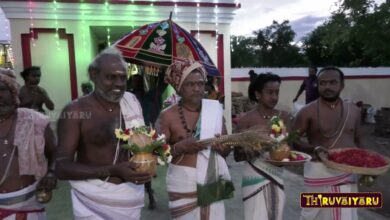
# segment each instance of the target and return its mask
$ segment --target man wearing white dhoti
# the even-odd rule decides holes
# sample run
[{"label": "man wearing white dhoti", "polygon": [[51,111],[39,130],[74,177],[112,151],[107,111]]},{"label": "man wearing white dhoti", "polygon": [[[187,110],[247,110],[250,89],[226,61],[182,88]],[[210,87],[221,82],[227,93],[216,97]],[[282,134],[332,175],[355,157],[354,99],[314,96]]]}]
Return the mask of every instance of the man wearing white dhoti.
[{"label": "man wearing white dhoti", "polygon": [[56,185],[56,178],[53,173],[55,149],[55,141],[54,136],[49,124],[49,119],[44,115],[33,110],[24,108],[17,108],[19,104],[18,91],[18,86],[13,72],[0,68],[0,153],[1,157],[0,162],[0,219],[12,220],[17,219],[39,220],[46,219],[44,206],[37,201],[36,194],[36,190],[50,192]]},{"label": "man wearing white dhoti", "polygon": [[58,124],[59,150],[57,158],[57,172],[59,177],[63,179],[69,179],[72,187],[73,214],[75,219],[140,219],[141,209],[144,204],[144,183],[150,181],[150,174],[135,172],[135,164],[129,161],[129,156],[127,152],[120,149],[120,142],[116,138],[114,132],[116,128],[129,128],[131,123],[135,120],[143,124],[142,110],[139,103],[133,94],[126,92],[127,66],[119,52],[112,48],[108,48],[98,55],[90,65],[88,70],[91,79],[95,85],[95,91],[72,102],[65,107]]},{"label": "man wearing white dhoti", "polygon": [[[301,141],[297,141],[296,145],[298,149],[313,154],[313,160],[304,166],[304,183],[307,192],[341,192],[346,193],[353,192],[357,192],[356,175],[341,172],[328,168],[317,159],[315,153],[316,146],[320,146],[324,148],[329,149],[348,147],[362,147],[362,138],[360,126],[360,112],[358,108],[351,103],[340,99],[340,94],[344,86],[344,75],[342,71],[335,67],[327,67],[320,70],[318,74],[318,81],[319,99],[308,104],[299,111],[295,120],[293,129],[299,131],[300,135],[307,134],[308,143]],[[357,213],[356,209],[346,208],[304,208],[302,211],[301,219],[327,219],[346,219],[357,219]]]},{"label": "man wearing white dhoti", "polygon": [[169,205],[172,218],[184,220],[191,219],[211,219],[216,220],[225,219],[225,213],[223,200],[232,197],[234,188],[232,184],[227,165],[224,157],[229,153],[230,149],[225,149],[221,146],[217,145],[209,146],[203,146],[197,143],[196,140],[213,137],[218,134],[224,134],[225,130],[223,124],[223,111],[221,106],[217,101],[211,100],[203,99],[206,76],[206,72],[200,63],[191,61],[178,61],[169,67],[166,74],[166,81],[172,85],[182,98],[177,104],[173,105],[161,113],[156,123],[156,127],[160,133],[164,133],[169,143],[172,144],[172,154],[173,158],[172,162],[169,166],[166,179],[169,198]]},{"label": "man wearing white dhoti", "polygon": [[[268,163],[256,156],[257,152],[249,152],[237,146],[234,153],[236,161],[246,161],[243,173],[242,186],[242,190],[244,206],[244,215],[246,220],[265,219],[263,220],[272,219],[279,220],[283,219],[283,210],[285,202],[284,184],[282,179],[283,169]],[[251,83],[248,90],[248,95],[251,101],[257,102],[257,107],[245,113],[238,121],[237,130],[242,131],[255,128],[258,129],[270,130],[270,119],[274,116],[280,117],[286,125],[287,129],[290,129],[291,115],[284,111],[279,110],[275,108],[278,102],[278,97],[281,81],[280,76],[270,73],[263,73],[258,75]]]}]

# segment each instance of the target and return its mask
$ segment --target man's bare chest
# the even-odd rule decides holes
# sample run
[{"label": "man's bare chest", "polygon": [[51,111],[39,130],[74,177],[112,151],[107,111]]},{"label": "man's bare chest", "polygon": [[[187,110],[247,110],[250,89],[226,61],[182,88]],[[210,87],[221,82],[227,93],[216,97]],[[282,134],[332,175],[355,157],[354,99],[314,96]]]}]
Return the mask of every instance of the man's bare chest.
[{"label": "man's bare chest", "polygon": [[82,136],[81,138],[85,144],[104,145],[108,143],[112,143],[116,142],[115,129],[120,128],[120,124],[122,124],[122,128],[124,123],[119,123],[119,113],[117,116],[108,114],[104,114],[93,112],[92,111],[91,118],[82,120],[81,127],[81,132]]}]

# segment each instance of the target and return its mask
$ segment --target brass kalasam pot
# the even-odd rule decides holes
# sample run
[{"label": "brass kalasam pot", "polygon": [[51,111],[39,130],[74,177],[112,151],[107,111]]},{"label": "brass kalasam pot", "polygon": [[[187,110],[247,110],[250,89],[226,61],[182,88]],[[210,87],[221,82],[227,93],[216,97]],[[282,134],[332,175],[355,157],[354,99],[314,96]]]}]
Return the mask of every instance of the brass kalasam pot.
[{"label": "brass kalasam pot", "polygon": [[155,176],[156,172],[157,162],[157,156],[154,155],[150,153],[146,153],[142,152],[134,155],[134,156],[130,158],[130,162],[132,162],[140,166],[136,168],[137,173],[138,172],[141,172],[148,173],[152,176]]},{"label": "brass kalasam pot", "polygon": [[152,138],[144,134],[135,134],[131,136],[129,140],[131,144],[134,144],[141,148],[142,148],[148,145],[152,144]]},{"label": "brass kalasam pot", "polygon": [[291,150],[289,146],[285,143],[278,146],[279,147],[273,148],[270,152],[270,159],[273,160],[277,161],[281,161],[286,158],[289,158],[290,152]]},{"label": "brass kalasam pot", "polygon": [[37,190],[35,194],[36,195],[36,199],[39,203],[43,204],[47,203],[51,200],[52,196],[52,191],[47,191],[43,189],[41,190]]}]

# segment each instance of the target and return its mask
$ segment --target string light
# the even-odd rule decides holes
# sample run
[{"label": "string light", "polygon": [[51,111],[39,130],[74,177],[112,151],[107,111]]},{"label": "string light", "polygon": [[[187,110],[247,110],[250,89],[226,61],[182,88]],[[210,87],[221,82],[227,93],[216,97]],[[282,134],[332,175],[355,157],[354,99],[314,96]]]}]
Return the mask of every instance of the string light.
[{"label": "string light", "polygon": [[81,24],[82,34],[82,41],[84,53],[86,50],[86,28],[85,11],[85,4],[83,4],[85,3],[81,4],[81,20],[82,26]]},{"label": "string light", "polygon": [[57,48],[58,50],[62,49],[60,47],[59,37],[58,28],[59,30],[58,25],[58,13],[57,15],[58,4],[56,0],[53,0],[54,18],[55,16],[55,26],[56,34],[55,32],[56,42]]},{"label": "string light", "polygon": [[176,2],[174,5],[174,13],[176,17],[178,11],[177,4]]},{"label": "string light", "polygon": [[230,44],[231,52],[234,52],[233,43],[233,37],[231,36],[230,40]]},{"label": "string light", "polygon": [[[108,47],[111,46],[111,40],[110,29],[108,21],[107,22],[107,26],[106,30],[107,36],[106,35],[107,41],[107,45]],[[105,1],[105,3],[106,13],[109,14],[110,8],[109,2],[107,1]]]},{"label": "string light", "polygon": [[8,58],[11,63],[11,67],[14,67],[15,65],[15,61],[13,51],[11,45],[10,45],[5,49],[7,50],[6,53]]},{"label": "string light", "polygon": [[34,29],[33,14],[33,4],[32,0],[30,0],[29,3],[29,7],[30,23],[30,34],[31,38],[30,39],[31,43],[33,46],[34,47],[36,46],[34,36],[34,32],[33,27]]},{"label": "string light", "polygon": [[[129,12],[128,13],[129,17],[128,17],[131,29],[131,30],[135,29],[133,28],[134,20],[134,16],[133,9],[137,9],[133,6],[135,5],[129,5],[128,10]],[[134,3],[134,0],[132,0],[131,3]]]},{"label": "string light", "polygon": [[[215,38],[216,45],[216,49],[218,49],[218,36],[219,38],[218,29],[218,5],[215,5],[215,10],[214,8],[215,16],[215,34],[216,40]],[[218,3],[218,1],[215,2]]]},{"label": "string light", "polygon": [[110,32],[110,28],[107,28],[107,45],[110,46],[111,46],[111,45],[110,38],[111,40]]},{"label": "string light", "polygon": [[197,4],[197,21],[196,19],[197,25],[197,39],[200,43],[200,14],[199,16],[200,9],[200,5],[198,1]]},{"label": "string light", "polygon": [[5,28],[6,35],[6,39],[8,39],[9,36],[8,31],[9,33],[8,29],[9,29],[7,22],[4,23],[6,23]]}]

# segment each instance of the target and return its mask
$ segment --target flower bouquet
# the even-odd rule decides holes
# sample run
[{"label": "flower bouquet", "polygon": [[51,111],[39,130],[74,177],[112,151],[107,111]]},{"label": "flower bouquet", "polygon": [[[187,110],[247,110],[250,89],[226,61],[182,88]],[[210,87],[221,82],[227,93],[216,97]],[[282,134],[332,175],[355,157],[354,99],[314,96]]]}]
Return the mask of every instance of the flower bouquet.
[{"label": "flower bouquet", "polygon": [[130,151],[133,155],[130,159],[130,161],[140,165],[135,169],[139,172],[145,172],[150,173],[150,175],[154,176],[156,172],[156,167],[157,163],[162,164],[166,164],[170,162],[172,158],[170,151],[170,147],[165,141],[165,134],[159,135],[157,134],[156,130],[149,126],[145,126],[138,122],[132,122],[131,128],[125,130],[119,129],[115,129],[115,134],[117,138],[123,141],[127,142],[127,144],[122,144],[121,147]]},{"label": "flower bouquet", "polygon": [[273,116],[270,120],[270,126],[271,128],[270,137],[276,141],[274,145],[269,152],[269,159],[267,161],[277,165],[285,165],[283,162],[290,164],[299,164],[307,161],[311,159],[311,156],[302,152],[295,151],[291,151],[291,149],[287,143],[294,140],[298,137],[295,131],[289,134],[283,121],[279,116]]}]

